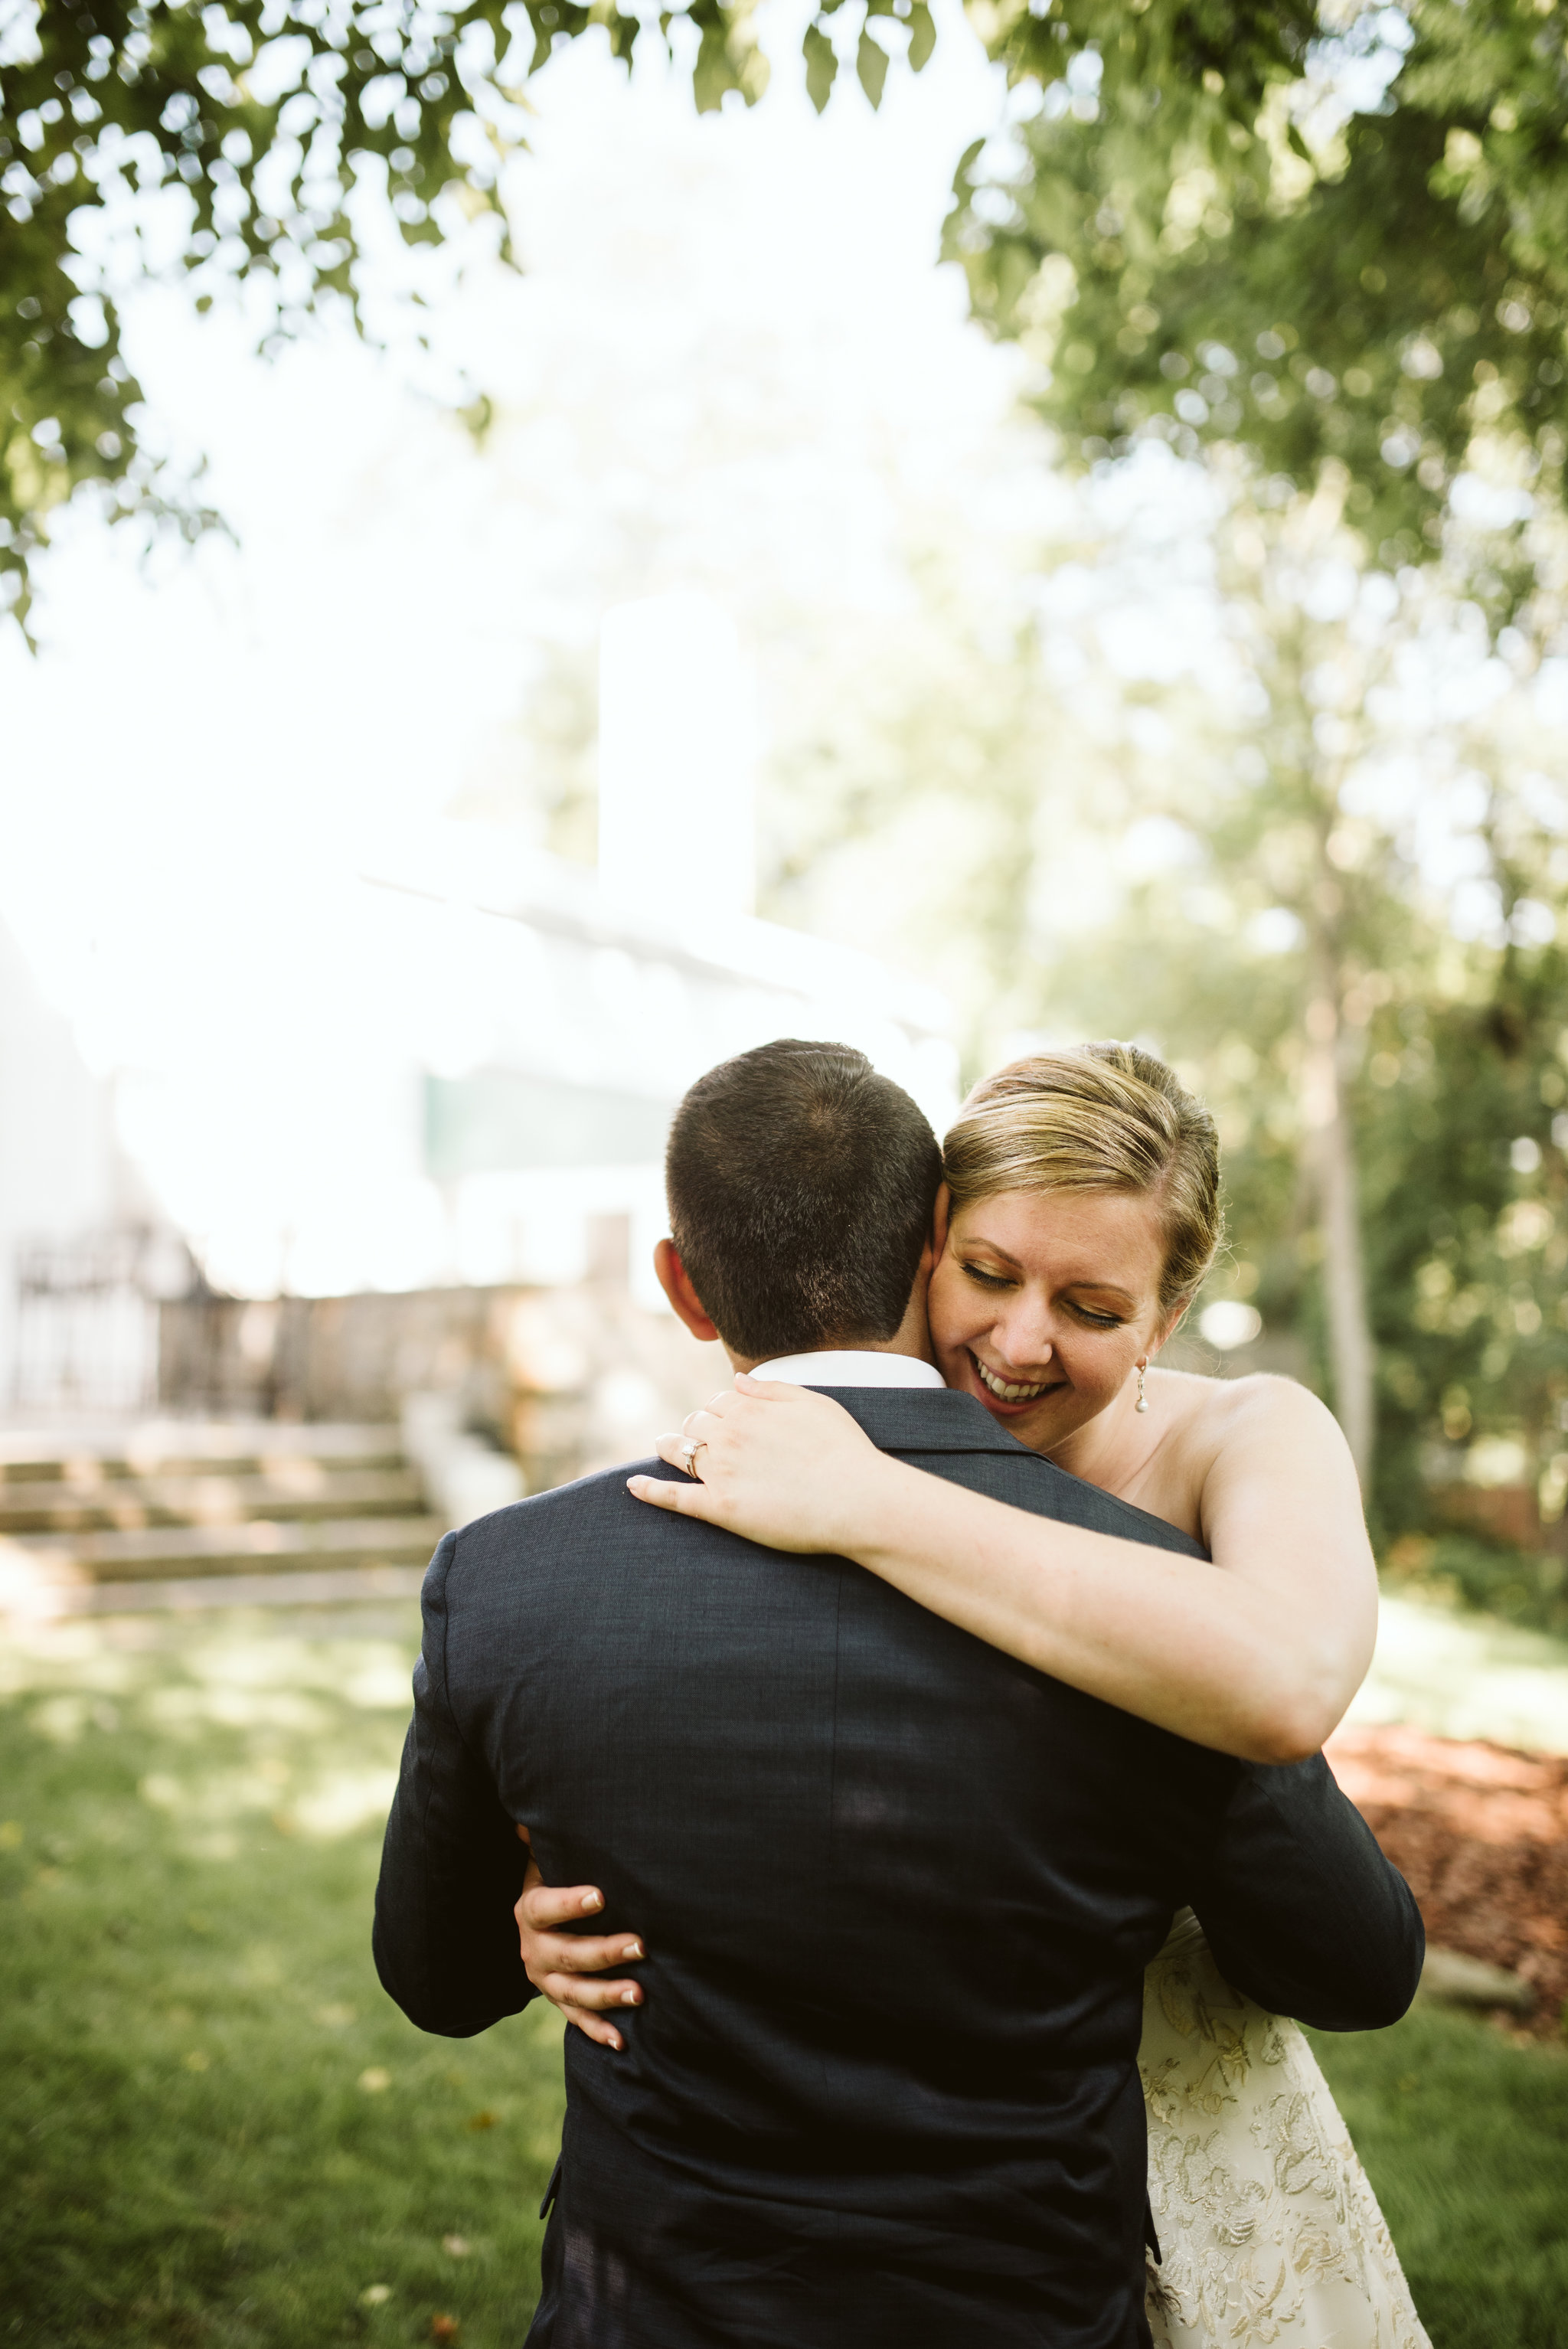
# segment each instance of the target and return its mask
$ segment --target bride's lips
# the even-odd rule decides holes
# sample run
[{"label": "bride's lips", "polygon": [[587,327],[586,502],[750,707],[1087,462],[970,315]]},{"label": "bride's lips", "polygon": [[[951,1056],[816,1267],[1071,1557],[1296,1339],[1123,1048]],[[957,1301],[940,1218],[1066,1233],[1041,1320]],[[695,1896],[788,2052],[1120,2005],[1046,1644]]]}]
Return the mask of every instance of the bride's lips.
[{"label": "bride's lips", "polygon": [[980,1398],[988,1409],[999,1416],[1013,1416],[1029,1411],[1047,1394],[1057,1391],[1068,1382],[1062,1380],[1028,1383],[1025,1392],[1009,1394],[998,1392],[998,1388],[1020,1388],[1025,1382],[1001,1380],[971,1349],[965,1348],[965,1353],[975,1374]]}]

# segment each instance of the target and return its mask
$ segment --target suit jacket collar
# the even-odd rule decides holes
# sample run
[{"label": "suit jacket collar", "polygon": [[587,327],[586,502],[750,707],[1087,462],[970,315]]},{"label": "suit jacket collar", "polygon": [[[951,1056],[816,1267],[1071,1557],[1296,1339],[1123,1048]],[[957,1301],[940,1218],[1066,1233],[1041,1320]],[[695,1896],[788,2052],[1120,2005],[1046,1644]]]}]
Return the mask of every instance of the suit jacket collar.
[{"label": "suit jacket collar", "polygon": [[889,1451],[1024,1453],[1033,1460],[1040,1457],[1017,1442],[974,1396],[946,1388],[862,1388],[823,1385],[816,1390],[829,1394],[853,1416],[879,1448]]}]

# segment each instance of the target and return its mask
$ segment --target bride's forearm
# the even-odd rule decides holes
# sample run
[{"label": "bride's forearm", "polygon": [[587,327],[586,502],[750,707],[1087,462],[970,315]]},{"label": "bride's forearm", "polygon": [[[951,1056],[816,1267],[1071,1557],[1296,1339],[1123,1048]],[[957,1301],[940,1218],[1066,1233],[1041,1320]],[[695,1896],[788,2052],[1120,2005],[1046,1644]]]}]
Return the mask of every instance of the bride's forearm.
[{"label": "bride's forearm", "polygon": [[1315,1752],[1342,1716],[1357,1680],[1338,1640],[1289,1598],[1207,1563],[1020,1512],[883,1455],[841,1550],[930,1610],[1045,1673],[1196,1743],[1255,1762],[1287,1763]]}]

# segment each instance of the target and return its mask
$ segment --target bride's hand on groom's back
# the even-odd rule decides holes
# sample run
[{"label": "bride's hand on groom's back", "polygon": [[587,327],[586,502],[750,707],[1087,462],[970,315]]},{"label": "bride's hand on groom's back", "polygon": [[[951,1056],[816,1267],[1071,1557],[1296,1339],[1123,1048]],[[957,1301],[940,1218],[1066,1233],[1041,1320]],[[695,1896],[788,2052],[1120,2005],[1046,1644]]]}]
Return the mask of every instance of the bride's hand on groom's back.
[{"label": "bride's hand on groom's back", "polygon": [[662,1435],[655,1448],[661,1460],[685,1473],[676,1481],[638,1475],[628,1479],[628,1491],[643,1502],[725,1527],[770,1547],[801,1553],[851,1554],[869,1515],[874,1515],[880,1477],[888,1464],[850,1413],[830,1397],[799,1386],[740,1375],[733,1386],[688,1416],[679,1434]]},{"label": "bride's hand on groom's back", "polygon": [[[599,1980],[604,1971],[641,1960],[645,1953],[641,1940],[623,1933],[597,1938],[554,1930],[603,1910],[603,1898],[596,1887],[547,1888],[531,1848],[522,1892],[514,1907],[523,1967],[532,1986],[593,2042],[619,2051],[624,2043],[611,2016],[612,2010],[640,2005],[643,1995],[640,1986],[629,1979]],[[519,1826],[516,1833],[526,1845],[531,1841],[525,1827]]]}]

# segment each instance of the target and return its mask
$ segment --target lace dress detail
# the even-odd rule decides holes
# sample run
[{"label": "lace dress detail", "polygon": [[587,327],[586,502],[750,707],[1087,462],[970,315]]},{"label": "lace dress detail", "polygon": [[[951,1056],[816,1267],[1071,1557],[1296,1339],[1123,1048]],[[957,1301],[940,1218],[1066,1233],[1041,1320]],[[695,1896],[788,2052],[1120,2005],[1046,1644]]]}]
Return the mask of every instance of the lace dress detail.
[{"label": "lace dress detail", "polygon": [[1139,2057],[1149,2121],[1149,2188],[1163,2261],[1148,2266],[1147,2313],[1156,2349],[1429,2349],[1384,2220],[1326,2083],[1296,2024],[1265,2013],[1223,1982],[1191,1910],[1186,1909],[1146,1975],[1143,2035]]}]

